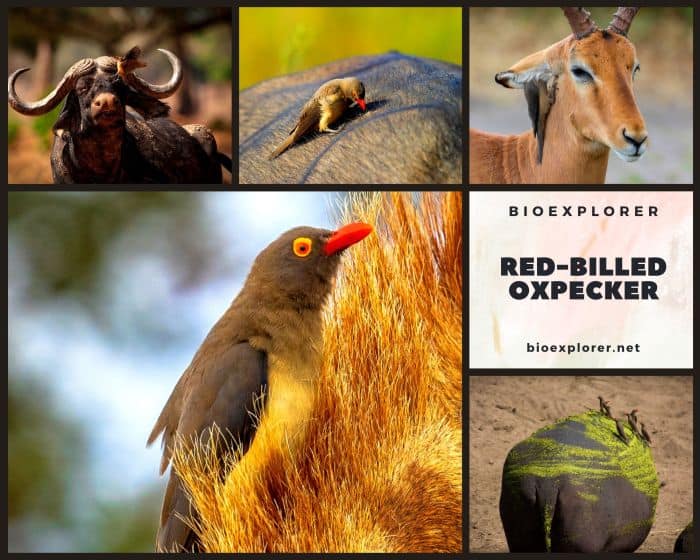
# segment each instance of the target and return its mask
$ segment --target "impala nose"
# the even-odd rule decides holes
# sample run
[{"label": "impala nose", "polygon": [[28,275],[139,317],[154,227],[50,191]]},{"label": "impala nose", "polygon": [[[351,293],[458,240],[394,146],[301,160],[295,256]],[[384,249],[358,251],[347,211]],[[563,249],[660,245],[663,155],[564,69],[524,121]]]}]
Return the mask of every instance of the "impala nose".
[{"label": "impala nose", "polygon": [[635,134],[630,134],[624,127],[622,130],[622,135],[627,143],[631,145],[634,149],[634,155],[641,155],[645,151],[646,147],[646,143],[648,135],[645,129]]}]

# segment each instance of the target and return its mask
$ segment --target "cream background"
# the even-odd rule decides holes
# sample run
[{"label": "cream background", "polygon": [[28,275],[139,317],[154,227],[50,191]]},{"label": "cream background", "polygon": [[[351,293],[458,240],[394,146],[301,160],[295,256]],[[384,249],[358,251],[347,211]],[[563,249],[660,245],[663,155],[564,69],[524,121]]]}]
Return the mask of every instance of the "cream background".
[{"label": "cream background", "polygon": [[[469,251],[469,272],[470,368],[567,367],[692,368],[692,192],[576,192],[572,193],[512,192],[471,192],[469,198],[470,228]],[[652,280],[657,282],[659,300],[513,300],[508,293],[508,287],[514,280],[592,280],[592,276],[572,277],[560,270],[547,278],[500,276],[500,257],[551,256],[557,263],[566,262],[573,256],[596,257],[663,257],[668,270],[660,277],[606,277],[601,280]],[[508,217],[508,206],[595,205],[601,210],[606,205],[656,205],[659,217]],[[640,344],[640,353],[526,353],[526,342],[546,344]]]}]

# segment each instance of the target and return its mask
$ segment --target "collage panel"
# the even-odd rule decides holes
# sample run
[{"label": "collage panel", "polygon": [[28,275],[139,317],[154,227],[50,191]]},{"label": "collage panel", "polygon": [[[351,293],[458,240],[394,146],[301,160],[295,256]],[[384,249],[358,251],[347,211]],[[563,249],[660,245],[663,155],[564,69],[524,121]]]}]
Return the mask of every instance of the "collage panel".
[{"label": "collage panel", "polygon": [[92,192],[10,192],[8,218],[8,550],[12,552],[208,551],[265,552],[462,552],[462,192]]},{"label": "collage panel", "polygon": [[486,192],[470,192],[469,242],[470,246],[469,355],[471,368],[693,368],[693,192],[680,192]]},{"label": "collage panel", "polygon": [[130,7],[15,7],[8,9],[8,185],[84,184],[107,185],[153,184],[219,185],[232,183],[232,9],[225,7],[178,8]]},{"label": "collage panel", "polygon": [[379,184],[463,184],[463,150],[462,7],[241,7],[238,12],[240,62],[239,73],[239,180],[242,185],[305,184]]},{"label": "collage panel", "polygon": [[693,517],[693,376],[660,375],[648,376],[598,376],[592,374],[577,376],[469,376],[469,552],[647,552],[666,553],[692,551]]},{"label": "collage panel", "polygon": [[544,184],[553,186],[615,184],[691,185],[693,181],[693,7],[599,7],[586,9],[575,7],[470,7],[469,12],[469,185]]}]

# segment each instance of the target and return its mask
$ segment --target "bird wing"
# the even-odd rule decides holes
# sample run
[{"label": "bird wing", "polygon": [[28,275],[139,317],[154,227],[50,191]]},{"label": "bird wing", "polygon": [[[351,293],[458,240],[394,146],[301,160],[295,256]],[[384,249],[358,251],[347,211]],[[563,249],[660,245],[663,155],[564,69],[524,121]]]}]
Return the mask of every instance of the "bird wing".
[{"label": "bird wing", "polygon": [[[244,453],[254,438],[257,419],[262,406],[267,384],[267,356],[265,352],[256,350],[245,341],[231,347],[217,357],[211,356],[206,370],[200,376],[190,375],[190,391],[183,400],[178,424],[174,436],[165,443],[164,458],[172,452],[170,448],[175,437],[179,437],[186,447],[192,446],[192,438],[197,437],[204,442],[208,441],[208,430],[215,424],[221,430],[225,445],[219,447],[221,453],[240,444]],[[157,549],[163,551],[192,550],[194,536],[190,528],[181,518],[191,518],[194,513],[177,474],[171,471],[161,513],[161,523],[157,539]]]},{"label": "bird wing", "polygon": [[312,98],[309,102],[306,103],[301,112],[294,128],[290,132],[295,141],[316,127],[321,117],[321,106],[316,98]]}]

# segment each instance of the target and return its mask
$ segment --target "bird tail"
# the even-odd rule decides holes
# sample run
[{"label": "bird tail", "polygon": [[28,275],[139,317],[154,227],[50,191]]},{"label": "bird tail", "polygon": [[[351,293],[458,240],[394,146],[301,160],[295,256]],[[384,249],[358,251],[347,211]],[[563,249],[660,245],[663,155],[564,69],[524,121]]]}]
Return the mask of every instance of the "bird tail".
[{"label": "bird tail", "polygon": [[290,147],[294,141],[294,135],[290,134],[285,141],[276,148],[270,155],[268,159],[271,160],[276,158]]},{"label": "bird tail", "polygon": [[171,471],[170,479],[167,486],[161,513],[161,524],[156,537],[156,552],[198,552],[200,547],[199,540],[190,525],[196,518],[197,514],[192,505],[180,479],[175,472]]}]

